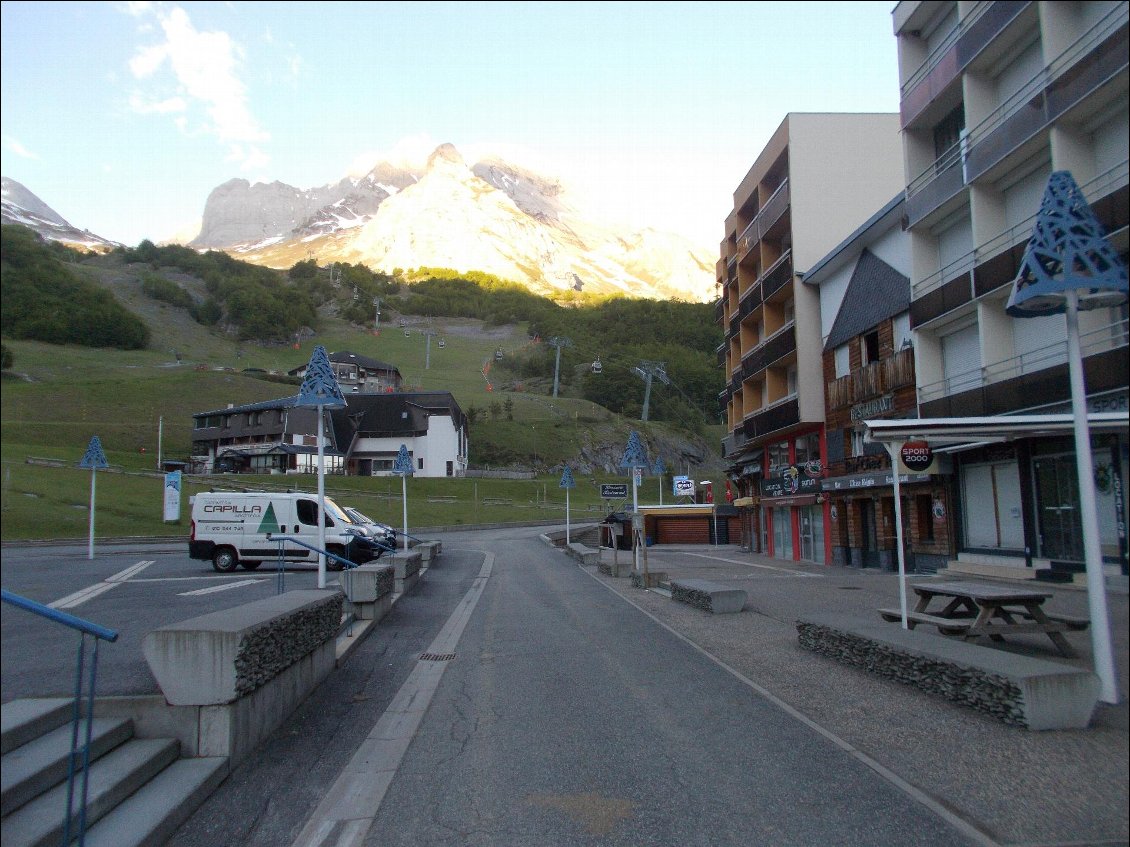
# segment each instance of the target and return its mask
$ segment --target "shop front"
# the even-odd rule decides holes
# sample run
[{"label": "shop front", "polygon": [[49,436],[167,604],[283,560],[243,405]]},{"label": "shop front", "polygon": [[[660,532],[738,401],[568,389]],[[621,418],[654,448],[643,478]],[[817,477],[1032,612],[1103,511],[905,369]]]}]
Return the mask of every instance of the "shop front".
[{"label": "shop front", "polygon": [[777,559],[807,561],[823,564],[829,561],[825,532],[827,506],[822,493],[819,463],[808,464],[807,469],[795,465],[785,466],[780,475],[760,481],[760,507],[761,551]]}]

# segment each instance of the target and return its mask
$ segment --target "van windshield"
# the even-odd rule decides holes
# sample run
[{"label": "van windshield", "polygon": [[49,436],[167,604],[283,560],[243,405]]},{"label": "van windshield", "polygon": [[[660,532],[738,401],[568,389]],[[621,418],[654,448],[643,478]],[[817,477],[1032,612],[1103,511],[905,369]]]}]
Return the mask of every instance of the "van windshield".
[{"label": "van windshield", "polygon": [[336,503],[329,498],[325,498],[325,511],[332,518],[345,524],[351,524],[355,523]]}]

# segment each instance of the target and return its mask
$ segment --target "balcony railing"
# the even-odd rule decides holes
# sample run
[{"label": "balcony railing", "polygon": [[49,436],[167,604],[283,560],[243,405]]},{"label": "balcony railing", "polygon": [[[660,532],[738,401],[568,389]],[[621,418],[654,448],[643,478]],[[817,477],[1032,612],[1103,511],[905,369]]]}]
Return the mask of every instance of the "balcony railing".
[{"label": "balcony railing", "polygon": [[[973,288],[971,274],[976,267],[1020,244],[1026,243],[1031,236],[1038,210],[1036,208],[1031,216],[995,236],[976,248],[914,284],[912,298],[917,300],[963,275],[970,275],[969,289],[972,297]],[[1090,204],[1094,203],[1130,183],[1130,159],[1127,159],[1079,187]]]},{"label": "balcony railing", "polygon": [[870,364],[855,372],[840,378],[828,384],[828,408],[837,409],[876,397],[901,387],[913,385],[915,380],[913,349],[905,348],[888,358]]},{"label": "balcony railing", "polygon": [[767,299],[779,290],[793,278],[793,270],[791,249],[784,252],[776,261],[765,270],[759,279],[763,292],[762,297]]},{"label": "balcony railing", "polygon": [[1127,68],[1127,6],[1118,4],[1056,60],[1038,73],[968,133],[967,137],[946,151],[907,185],[907,218],[912,226],[954,196],[967,184],[975,180],[1023,143],[1045,128],[1087,96]]},{"label": "balcony railing", "polygon": [[786,178],[766,201],[753,219],[742,232],[738,240],[738,252],[743,255],[756,244],[760,241],[781,216],[789,204],[788,178]]},{"label": "balcony railing", "polygon": [[[920,405],[948,396],[1031,374],[1065,363],[1067,359],[1066,328],[1063,340],[1054,342],[1042,348],[948,377],[919,387],[918,398]],[[1119,319],[1109,324],[1081,333],[1080,344],[1084,357],[1100,355],[1124,348],[1130,343],[1130,320]]]},{"label": "balcony railing", "polygon": [[1029,6],[1031,2],[981,2],[974,7],[930,54],[922,65],[901,86],[900,112],[903,127],[908,126],[934,98],[938,96],[986,46]]}]

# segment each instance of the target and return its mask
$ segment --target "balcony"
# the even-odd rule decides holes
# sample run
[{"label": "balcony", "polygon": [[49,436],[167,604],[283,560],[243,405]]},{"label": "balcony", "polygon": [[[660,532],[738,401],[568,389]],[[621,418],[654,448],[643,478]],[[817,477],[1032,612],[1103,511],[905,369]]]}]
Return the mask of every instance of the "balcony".
[{"label": "balcony", "polygon": [[740,428],[741,433],[747,441],[761,438],[775,432],[796,425],[800,423],[798,399],[793,395],[755,412],[743,422]]},{"label": "balcony", "polygon": [[834,409],[842,408],[873,398],[902,387],[913,385],[915,381],[913,349],[906,348],[885,359],[868,365],[856,372],[851,373],[828,384],[827,389],[828,407]]},{"label": "balcony", "polygon": [[753,219],[742,232],[738,240],[738,251],[743,255],[755,246],[781,217],[789,205],[790,197],[788,186],[788,180],[786,177],[764,204]]},{"label": "balcony", "polygon": [[[1036,350],[919,387],[918,396],[921,417],[974,416],[1002,414],[1070,400],[1070,384],[1066,362],[1067,353],[1065,339]],[[1130,379],[1130,361],[1127,357],[1127,347],[1130,342],[1130,320],[1121,319],[1082,334],[1080,340],[1084,361],[1085,382],[1091,394],[1125,387]]]},{"label": "balcony", "polygon": [[[1011,283],[1015,279],[1024,250],[1031,235],[1038,209],[1032,215],[913,285],[911,312],[912,326],[919,327],[989,292]],[[1127,210],[1130,205],[1130,159],[1124,161],[1079,187],[1109,235],[1126,229],[1130,215]]]},{"label": "balcony", "polygon": [[1032,4],[1028,2],[982,2],[960,21],[957,27],[927,58],[923,65],[902,84],[900,112],[902,128],[906,128],[949,86],[953,83],[972,60]]},{"label": "balcony", "polygon": [[749,351],[742,357],[741,366],[741,377],[743,381],[761,372],[778,360],[796,351],[796,338],[794,330],[795,326],[793,322],[789,322],[781,329]]},{"label": "balcony", "polygon": [[793,279],[793,270],[791,250],[787,250],[759,277],[764,299],[768,299]]},{"label": "balcony", "polygon": [[953,197],[967,185],[984,175],[1027,141],[1033,138],[1108,83],[1127,70],[1130,47],[1127,30],[1128,11],[1125,4],[1119,4],[1060,57],[1033,77],[991,115],[970,131],[966,139],[948,150],[908,185],[906,209],[909,225],[914,226]]}]

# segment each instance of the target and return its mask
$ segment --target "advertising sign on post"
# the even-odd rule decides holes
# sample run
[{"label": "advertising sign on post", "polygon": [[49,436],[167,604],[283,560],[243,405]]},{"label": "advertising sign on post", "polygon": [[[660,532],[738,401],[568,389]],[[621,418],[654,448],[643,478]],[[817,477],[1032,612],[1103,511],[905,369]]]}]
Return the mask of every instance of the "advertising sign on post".
[{"label": "advertising sign on post", "polygon": [[177,522],[180,518],[182,478],[182,471],[174,471],[165,474],[163,518],[164,522]]},{"label": "advertising sign on post", "polygon": [[695,482],[687,476],[677,476],[673,478],[673,492],[675,496],[686,496],[693,497],[696,491]]}]

